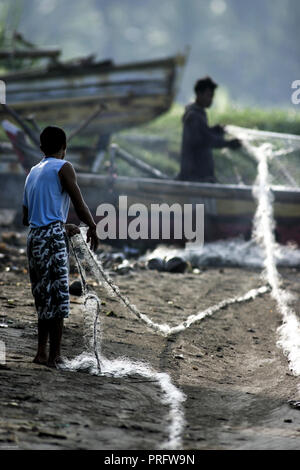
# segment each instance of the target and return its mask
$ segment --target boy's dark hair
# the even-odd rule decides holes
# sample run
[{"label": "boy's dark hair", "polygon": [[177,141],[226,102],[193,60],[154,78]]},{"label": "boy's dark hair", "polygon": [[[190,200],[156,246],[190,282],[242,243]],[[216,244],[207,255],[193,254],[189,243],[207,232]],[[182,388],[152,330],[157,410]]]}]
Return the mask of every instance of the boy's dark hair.
[{"label": "boy's dark hair", "polygon": [[56,126],[49,126],[44,129],[40,135],[40,145],[41,149],[45,155],[57,154],[62,148],[66,148],[67,141],[66,136],[64,130]]},{"label": "boy's dark hair", "polygon": [[195,83],[194,90],[196,94],[204,92],[206,89],[210,89],[214,91],[218,86],[209,76],[200,79]]}]

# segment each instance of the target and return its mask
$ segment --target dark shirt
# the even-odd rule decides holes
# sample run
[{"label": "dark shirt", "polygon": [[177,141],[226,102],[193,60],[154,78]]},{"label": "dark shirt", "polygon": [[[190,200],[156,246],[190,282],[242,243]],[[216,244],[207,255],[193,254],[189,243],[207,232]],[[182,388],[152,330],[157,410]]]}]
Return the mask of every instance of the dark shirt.
[{"label": "dark shirt", "polygon": [[221,133],[208,126],[207,115],[204,108],[200,107],[196,102],[187,106],[183,118],[183,131],[181,153],[181,170],[178,179],[185,181],[192,181],[213,182],[215,181],[213,156],[212,151],[213,148],[224,148],[227,144]]}]

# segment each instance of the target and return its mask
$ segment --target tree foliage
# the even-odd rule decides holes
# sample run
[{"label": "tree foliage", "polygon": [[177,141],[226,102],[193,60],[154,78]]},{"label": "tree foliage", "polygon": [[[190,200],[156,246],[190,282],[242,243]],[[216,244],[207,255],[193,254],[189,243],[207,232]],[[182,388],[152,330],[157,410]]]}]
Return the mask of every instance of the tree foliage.
[{"label": "tree foliage", "polygon": [[135,60],[142,60],[170,55],[190,44],[191,50],[184,76],[179,97],[181,102],[189,100],[194,81],[201,75],[210,74],[228,91],[231,101],[240,103],[290,106],[291,83],[299,77],[299,34],[300,4],[299,0],[87,0],[42,0],[0,0],[0,6],[8,5],[10,12],[7,28],[16,21],[16,9],[23,8],[19,21],[19,29],[26,37],[40,45],[59,45],[63,50],[65,58],[95,53],[99,59],[111,58],[116,62],[125,62]]}]

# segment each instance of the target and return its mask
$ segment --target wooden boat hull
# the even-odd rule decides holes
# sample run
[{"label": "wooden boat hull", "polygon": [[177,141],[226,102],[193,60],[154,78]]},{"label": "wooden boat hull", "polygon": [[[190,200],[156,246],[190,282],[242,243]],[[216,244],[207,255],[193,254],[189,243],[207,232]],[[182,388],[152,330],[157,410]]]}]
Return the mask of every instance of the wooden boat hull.
[{"label": "wooden boat hull", "polygon": [[[127,196],[128,206],[137,203],[143,203],[149,210],[152,204],[161,204],[166,203],[170,206],[175,203],[179,203],[182,207],[186,204],[204,204],[205,212],[205,241],[209,241],[241,236],[247,239],[251,237],[253,218],[256,208],[256,204],[252,194],[252,188],[248,186],[210,184],[206,183],[194,183],[166,180],[160,180],[145,178],[136,178],[118,177],[112,180],[109,176],[78,173],[78,181],[84,197],[97,221],[96,213],[97,207],[103,203],[111,203],[118,209],[119,196]],[[285,244],[289,242],[294,242],[300,246],[300,190],[292,188],[273,187],[274,201],[274,213],[276,224],[276,237],[278,242]],[[0,208],[15,209],[21,208],[25,175],[9,174],[0,173],[0,183],[1,191]],[[70,219],[75,221],[74,212],[70,211]],[[150,239],[149,244],[154,243]]]},{"label": "wooden boat hull", "polygon": [[[82,134],[89,135],[111,134],[120,130],[145,123],[165,112],[170,108],[177,90],[178,71],[185,65],[185,56],[179,55],[175,57],[165,59],[117,66],[93,63],[83,65],[63,66],[37,71],[21,72],[0,77],[6,84],[6,103],[21,115],[34,114],[37,121],[43,123],[54,123],[67,129],[74,128],[81,122],[98,109],[100,103],[106,105],[106,109],[87,126]],[[1,119],[7,117],[3,111],[0,114]]]}]

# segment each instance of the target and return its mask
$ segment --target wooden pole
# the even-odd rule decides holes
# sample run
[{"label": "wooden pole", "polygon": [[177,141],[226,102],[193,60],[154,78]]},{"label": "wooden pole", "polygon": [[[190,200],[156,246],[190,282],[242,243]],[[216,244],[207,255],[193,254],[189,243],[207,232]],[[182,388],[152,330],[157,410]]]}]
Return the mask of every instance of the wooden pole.
[{"label": "wooden pole", "polygon": [[126,151],[122,149],[118,146],[114,144],[116,155],[120,158],[124,160],[132,166],[142,171],[152,177],[160,179],[170,179],[170,178],[159,170],[155,168],[135,157],[134,157]]},{"label": "wooden pole", "polygon": [[101,165],[105,155],[105,150],[100,150],[96,155],[96,156],[92,165],[91,171],[93,172],[91,173],[97,173]]},{"label": "wooden pole", "polygon": [[24,59],[28,58],[32,59],[37,58],[41,58],[46,57],[55,59],[60,55],[61,51],[58,49],[52,49],[48,48],[50,49],[43,49],[21,50],[1,50],[0,53],[0,59],[10,59],[19,58]]},{"label": "wooden pole", "polygon": [[94,161],[91,168],[92,173],[97,173],[102,163],[105,156],[105,154],[109,146],[110,138],[110,134],[104,134],[99,137],[96,147],[96,155],[94,159]]},{"label": "wooden pole", "polygon": [[113,179],[116,172],[115,160],[118,147],[116,144],[111,144],[110,147],[109,151],[110,161],[109,173],[111,178]]},{"label": "wooden pole", "polygon": [[3,107],[6,113],[7,113],[21,126],[25,133],[30,139],[35,146],[36,147],[40,150],[40,144],[39,137],[37,137],[36,133],[31,130],[30,128],[19,115],[17,112],[7,105],[2,103],[2,107]]},{"label": "wooden pole", "polygon": [[100,104],[95,112],[94,112],[89,116],[76,128],[72,131],[70,133],[67,139],[68,144],[76,135],[77,135],[84,129],[88,126],[89,123],[93,120],[103,111],[108,108],[103,104]]},{"label": "wooden pole", "polygon": [[32,126],[34,128],[38,135],[40,135],[41,131],[41,130],[38,125],[36,121],[35,120],[33,115],[28,115],[30,116],[26,117],[26,121],[28,121]]}]

